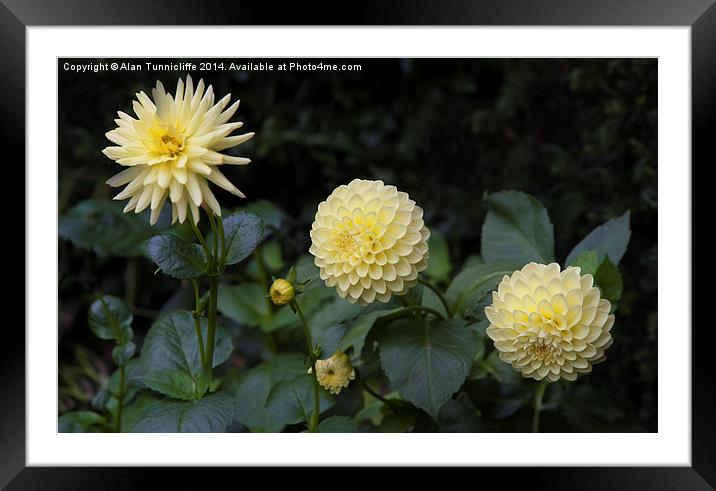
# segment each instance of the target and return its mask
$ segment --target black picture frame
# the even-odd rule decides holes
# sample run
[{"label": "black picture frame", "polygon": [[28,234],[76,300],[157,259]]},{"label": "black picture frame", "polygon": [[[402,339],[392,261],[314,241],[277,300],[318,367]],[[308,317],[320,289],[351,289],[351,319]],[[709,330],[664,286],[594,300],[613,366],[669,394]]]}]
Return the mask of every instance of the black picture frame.
[{"label": "black picture frame", "polygon": [[[716,146],[712,128],[716,127],[716,0],[443,0],[439,2],[416,0],[411,2],[367,0],[350,4],[318,1],[287,3],[277,8],[274,2],[220,1],[142,0],[0,0],[0,127],[6,184],[5,192],[18,192],[13,201],[24,203],[25,163],[25,28],[31,26],[174,25],[401,25],[650,26],[691,26],[692,58],[692,262],[700,268],[691,281],[692,305],[706,305],[710,298],[709,288],[698,288],[697,278],[713,278],[716,271],[711,254],[716,244],[707,227],[694,226],[712,223],[710,181],[702,175],[713,164]],[[25,264],[33,259],[25,253],[25,214],[7,204],[0,250],[6,259],[3,322],[0,342],[0,485],[13,489],[92,489],[96,487],[129,489],[148,469],[137,471],[115,468],[25,468],[25,355],[24,310],[16,307],[26,305]],[[698,323],[693,311],[683,313],[684,322],[692,321],[692,448],[692,467],[536,468],[509,471],[511,479],[553,489],[711,489],[716,487],[716,380],[710,348],[716,336],[710,322]],[[368,481],[365,474],[356,469],[340,474],[342,481],[355,485]],[[465,469],[488,480],[505,469]],[[668,349],[669,326],[662,326],[660,349]],[[167,472],[162,473],[184,480],[185,472]],[[255,478],[253,471],[244,478]],[[9,318],[13,311],[19,318]]]}]

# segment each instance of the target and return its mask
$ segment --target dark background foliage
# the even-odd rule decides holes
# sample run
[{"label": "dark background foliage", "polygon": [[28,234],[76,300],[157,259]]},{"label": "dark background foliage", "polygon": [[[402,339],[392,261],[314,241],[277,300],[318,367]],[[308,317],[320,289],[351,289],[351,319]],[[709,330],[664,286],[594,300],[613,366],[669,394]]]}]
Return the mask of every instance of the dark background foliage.
[{"label": "dark background foliage", "polygon": [[[613,412],[605,431],[656,431],[657,265],[657,60],[601,59],[377,59],[373,60],[334,60],[330,63],[359,63],[362,71],[210,71],[190,73],[197,80],[202,77],[221,96],[229,92],[242,101],[236,117],[257,137],[237,149],[237,154],[253,158],[251,166],[230,168],[226,174],[251,200],[270,199],[290,217],[280,236],[287,264],[308,250],[310,225],[317,205],[337,186],[356,178],[382,179],[409,193],[424,209],[427,225],[447,236],[455,272],[470,255],[479,254],[484,194],[506,189],[522,190],[536,196],[548,209],[555,228],[557,260],[563,262],[570,249],[594,227],[631,209],[632,238],[622,264],[624,289],[607,361],[576,383],[610,395],[608,408],[596,399],[591,407]],[[142,336],[156,310],[176,304],[176,280],[154,274],[154,267],[147,259],[98,255],[61,239],[59,245],[60,411],[86,407],[96,384],[112,370],[108,346],[93,338],[86,324],[87,308],[94,293],[112,293],[129,298],[135,309],[137,335]],[[112,190],[103,183],[120,168],[99,152],[109,144],[103,134],[112,128],[117,109],[130,113],[135,91],[149,92],[159,78],[170,91],[187,72],[121,72],[77,73],[63,70],[59,65],[59,207],[61,215],[85,198],[111,199]],[[216,193],[223,206],[234,207],[245,203],[221,190]],[[459,414],[447,414],[441,430],[450,431],[453,420],[465,422]],[[277,65],[283,60],[262,60]],[[235,357],[236,366],[247,362]]]}]

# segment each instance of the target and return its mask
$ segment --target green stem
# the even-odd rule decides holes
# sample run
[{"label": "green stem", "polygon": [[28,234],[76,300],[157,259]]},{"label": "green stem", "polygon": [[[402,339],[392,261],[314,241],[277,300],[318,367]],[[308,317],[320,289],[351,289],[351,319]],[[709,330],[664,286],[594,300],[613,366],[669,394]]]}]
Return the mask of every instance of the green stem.
[{"label": "green stem", "polygon": [[206,357],[200,323],[200,295],[198,283],[196,279],[192,279],[193,286],[195,299],[195,310],[193,313],[195,330],[198,342],[200,357],[202,365],[206,365]]},{"label": "green stem", "polygon": [[203,235],[193,219],[190,219],[189,221],[193,231],[199,242],[204,250],[207,260],[208,264],[208,268],[210,272],[213,270],[213,259],[211,254],[207,243]]},{"label": "green stem", "polygon": [[437,295],[441,302],[444,308],[447,315],[451,318],[451,312],[447,302],[442,293],[434,286],[421,278],[418,278],[418,282],[433,291]]},{"label": "green stem", "polygon": [[125,393],[126,373],[124,364],[120,368],[119,394],[118,392],[117,397],[117,410],[115,424],[115,432],[121,432],[121,424],[123,405]]},{"label": "green stem", "polygon": [[294,299],[291,303],[299,317],[302,323],[308,351],[309,358],[311,363],[312,370],[311,370],[314,381],[314,409],[309,421],[308,428],[310,432],[317,432],[318,423],[320,412],[320,391],[316,368],[316,358],[309,328],[305,318],[299,305]]},{"label": "green stem", "polygon": [[376,399],[379,400],[388,406],[394,409],[399,409],[399,405],[394,402],[384,397],[374,390],[359,377],[357,377],[359,383],[363,389]]},{"label": "green stem", "polygon": [[219,239],[215,216],[212,211],[207,211],[207,215],[209,218],[209,222],[212,230],[213,236],[213,254],[212,254],[216,268],[215,272],[219,272],[219,265],[220,261],[219,250]]},{"label": "green stem", "polygon": [[210,289],[209,298],[208,321],[208,327],[206,353],[206,357],[204,361],[204,366],[211,370],[213,366],[213,357],[215,341],[216,324],[217,316],[218,281],[217,276],[211,275],[209,278]]},{"label": "green stem", "polygon": [[381,318],[381,322],[386,323],[392,322],[400,318],[410,315],[414,312],[423,312],[431,314],[437,318],[445,321],[445,317],[439,312],[429,307],[421,306],[409,306],[401,309],[393,313]]},{"label": "green stem", "polygon": [[539,432],[539,420],[540,412],[542,408],[542,402],[549,380],[545,378],[539,384],[536,388],[533,401],[533,410],[534,408],[532,423],[532,432],[535,433]]}]

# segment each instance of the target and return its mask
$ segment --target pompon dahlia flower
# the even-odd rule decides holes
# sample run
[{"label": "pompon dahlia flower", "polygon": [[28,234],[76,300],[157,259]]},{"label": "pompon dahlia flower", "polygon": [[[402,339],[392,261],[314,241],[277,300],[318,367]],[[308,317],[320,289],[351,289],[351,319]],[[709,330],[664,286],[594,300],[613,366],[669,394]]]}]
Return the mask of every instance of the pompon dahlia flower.
[{"label": "pompon dahlia flower", "polygon": [[[345,353],[337,352],[326,360],[316,360],[316,371],[317,379],[320,385],[333,394],[338,395],[342,389],[348,386],[350,382],[355,379],[355,371],[348,356]],[[310,374],[313,369],[309,369]]]},{"label": "pompon dahlia flower", "polygon": [[484,309],[490,324],[486,332],[493,341],[501,360],[509,363],[525,377],[540,380],[556,381],[561,378],[572,381],[581,373],[589,373],[593,365],[604,360],[604,351],[612,344],[611,329],[614,323],[614,315],[609,314],[611,306],[609,300],[601,299],[599,289],[593,286],[593,278],[591,274],[580,275],[580,267],[569,267],[562,271],[556,262],[549,265],[530,263],[510,276],[505,275],[493,297],[493,303]]},{"label": "pompon dahlia flower", "polygon": [[312,241],[310,252],[315,256],[315,263],[320,269],[320,276],[328,287],[336,287],[338,294],[352,303],[368,304],[376,300],[387,302],[393,294],[402,295],[417,282],[418,273],[427,268],[429,231],[424,225],[422,209],[403,192],[399,192],[395,186],[386,185],[380,180],[375,181],[355,179],[347,185],[342,185],[335,189],[325,201],[319,204],[310,234]]},{"label": "pompon dahlia flower", "polygon": [[228,136],[242,126],[242,122],[228,122],[239,106],[239,100],[227,108],[230,98],[230,94],[215,103],[212,85],[205,89],[203,79],[194,87],[191,77],[187,75],[186,84],[179,78],[175,95],[166,92],[160,80],[152,91],[153,101],[143,92],[137,93],[133,106],[137,119],[121,111],[115,122],[118,127],[106,133],[106,137],[118,146],[109,146],[102,151],[107,157],[128,168],[108,180],[107,184],[113,187],[128,185],[113,199],[117,200],[130,199],[123,211],[140,213],[149,206],[152,210],[150,224],[156,223],[166,199],[170,200],[172,207],[172,224],[178,219],[183,224],[189,207],[195,220],[199,221],[199,207],[204,207],[220,217],[221,213],[220,205],[209,187],[209,181],[240,197],[246,197],[224,175],[218,168],[222,164],[243,165],[250,163],[249,159],[218,153],[223,150],[240,144],[252,138],[254,133]]}]

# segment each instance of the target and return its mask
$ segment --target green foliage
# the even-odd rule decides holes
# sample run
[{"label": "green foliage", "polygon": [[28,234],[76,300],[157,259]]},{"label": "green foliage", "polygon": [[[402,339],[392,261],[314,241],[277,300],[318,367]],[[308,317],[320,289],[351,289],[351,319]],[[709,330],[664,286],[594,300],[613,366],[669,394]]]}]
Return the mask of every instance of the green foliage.
[{"label": "green foliage", "polygon": [[[304,373],[290,380],[280,382],[271,389],[266,402],[266,408],[273,421],[280,425],[293,424],[308,421],[314,406],[314,377],[304,372]],[[319,388],[321,414],[334,405],[334,398],[322,388]]]},{"label": "green foliage", "polygon": [[566,264],[571,265],[582,252],[592,250],[597,252],[597,263],[601,264],[604,259],[607,255],[613,263],[618,265],[626,251],[631,236],[630,221],[630,212],[628,211],[618,218],[611,219],[596,228],[574,247],[566,259]]},{"label": "green foliage", "polygon": [[103,295],[93,302],[89,309],[88,322],[92,331],[97,337],[107,340],[113,340],[121,345],[129,342],[133,336],[132,327],[133,316],[126,303],[121,299],[117,297],[109,295]]},{"label": "green foliage", "polygon": [[573,261],[570,266],[580,267],[581,271],[581,274],[595,274],[600,264],[598,252],[595,250],[587,250],[580,253]]},{"label": "green foliage", "polygon": [[495,288],[504,275],[510,275],[517,267],[508,263],[478,263],[463,269],[453,280],[447,290],[445,297],[451,309],[452,313],[456,314],[460,313],[463,314],[468,310],[472,310],[475,304]]},{"label": "green foliage", "polygon": [[[176,311],[163,316],[154,323],[147,334],[142,348],[141,359],[144,371],[141,382],[148,387],[170,397],[185,400],[200,399],[208,389],[206,374],[202,372],[202,366],[192,313],[187,311]],[[233,348],[229,333],[221,326],[217,326],[216,339],[213,361],[213,367],[218,366],[228,359]],[[207,320],[202,318],[201,325],[202,338],[207,339]]]},{"label": "green foliage", "polygon": [[[278,355],[271,360],[247,372],[234,392],[236,419],[253,431],[266,432],[281,431],[285,425],[305,421],[313,408],[313,390],[312,379],[307,373],[304,357],[299,355]],[[333,399],[321,388],[321,412],[329,409],[333,404]]]},{"label": "green foliage", "polygon": [[229,395],[222,393],[216,393],[194,401],[183,401],[157,400],[147,405],[137,416],[132,428],[132,432],[145,433],[193,433],[224,432],[234,419],[233,402]]},{"label": "green foliage", "polygon": [[76,411],[66,413],[59,417],[58,433],[82,433],[101,432],[106,424],[106,420],[102,415],[89,411]]},{"label": "green foliage", "polygon": [[488,196],[485,201],[489,209],[482,230],[482,255],[486,262],[495,262],[499,261],[523,264],[533,261],[546,264],[554,261],[554,230],[546,209],[542,204],[533,197],[525,193],[517,191],[502,191]]},{"label": "green foliage", "polygon": [[156,264],[163,273],[179,279],[191,279],[199,277],[206,274],[207,257],[202,247],[198,244],[188,242],[172,234],[162,234],[151,238],[148,243],[148,255]]},{"label": "green foliage", "polygon": [[113,201],[90,199],[79,202],[70,210],[60,216],[58,230],[60,236],[71,241],[77,247],[93,250],[97,255],[108,256],[135,257],[143,254],[143,243],[160,230],[168,225],[165,220],[160,221],[154,228],[148,224],[148,214],[123,213],[123,205]]},{"label": "green foliage", "polygon": [[318,426],[318,433],[350,433],[356,431],[356,423],[351,418],[343,416],[332,416],[320,422]]},{"label": "green foliage", "polygon": [[623,287],[623,281],[621,273],[617,266],[611,262],[608,256],[607,256],[597,270],[594,276],[595,283],[601,289],[601,296],[611,302],[615,302],[621,299]]},{"label": "green foliage", "polygon": [[428,241],[428,245],[430,253],[428,264],[425,274],[437,283],[446,282],[449,278],[452,268],[447,241],[442,233],[432,228]]},{"label": "green foliage", "polygon": [[238,212],[223,219],[223,223],[226,253],[226,265],[232,265],[241,262],[253,252],[262,240],[264,231],[264,222],[257,214],[249,212]]},{"label": "green foliage", "polygon": [[338,350],[351,354],[352,363],[357,366],[361,363],[361,355],[367,337],[377,321],[382,317],[396,312],[401,309],[391,309],[389,310],[375,310],[359,317],[352,323],[341,340]]},{"label": "green foliage", "polygon": [[464,321],[457,319],[443,321],[402,319],[385,328],[378,338],[381,364],[393,387],[414,404],[436,418],[441,407],[460,387],[467,376],[475,354],[477,335],[474,330],[467,328]]}]

